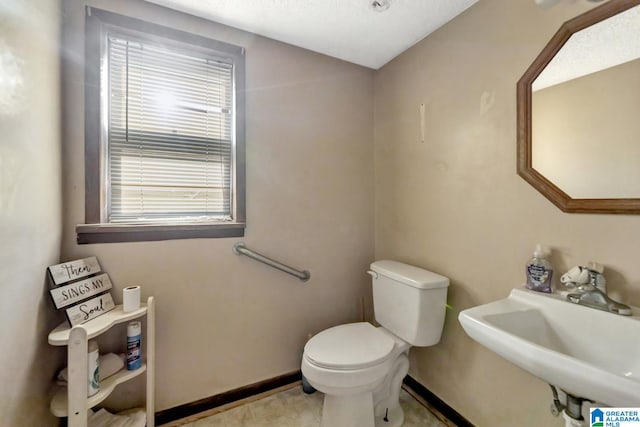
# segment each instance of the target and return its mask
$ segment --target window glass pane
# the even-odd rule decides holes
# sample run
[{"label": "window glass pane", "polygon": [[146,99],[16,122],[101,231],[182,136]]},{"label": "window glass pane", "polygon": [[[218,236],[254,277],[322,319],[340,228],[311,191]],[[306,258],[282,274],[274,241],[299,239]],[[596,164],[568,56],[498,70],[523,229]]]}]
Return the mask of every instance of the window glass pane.
[{"label": "window glass pane", "polygon": [[108,157],[109,206],[108,222],[231,219],[232,200],[233,138],[233,65],[204,55],[167,48],[151,41],[143,40],[117,33],[109,33],[107,43],[109,83]]}]

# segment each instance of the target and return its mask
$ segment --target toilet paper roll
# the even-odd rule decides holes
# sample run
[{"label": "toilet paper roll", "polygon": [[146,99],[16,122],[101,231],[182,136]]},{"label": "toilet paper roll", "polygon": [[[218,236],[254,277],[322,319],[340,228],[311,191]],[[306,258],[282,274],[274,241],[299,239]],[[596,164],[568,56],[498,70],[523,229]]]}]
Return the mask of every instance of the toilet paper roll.
[{"label": "toilet paper roll", "polygon": [[134,311],[140,308],[140,286],[130,286],[123,289],[123,312],[129,312]]}]

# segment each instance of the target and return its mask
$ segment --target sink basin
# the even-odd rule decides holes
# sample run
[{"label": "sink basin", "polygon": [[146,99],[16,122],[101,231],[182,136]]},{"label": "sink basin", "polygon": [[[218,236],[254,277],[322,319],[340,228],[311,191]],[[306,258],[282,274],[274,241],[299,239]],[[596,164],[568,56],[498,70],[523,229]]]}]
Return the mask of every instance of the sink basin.
[{"label": "sink basin", "polygon": [[566,302],[564,294],[543,294],[516,287],[507,298],[465,310],[460,313],[459,320],[467,334],[476,341],[521,368],[572,395],[616,407],[640,407],[640,313],[634,308],[632,316],[622,316]]}]

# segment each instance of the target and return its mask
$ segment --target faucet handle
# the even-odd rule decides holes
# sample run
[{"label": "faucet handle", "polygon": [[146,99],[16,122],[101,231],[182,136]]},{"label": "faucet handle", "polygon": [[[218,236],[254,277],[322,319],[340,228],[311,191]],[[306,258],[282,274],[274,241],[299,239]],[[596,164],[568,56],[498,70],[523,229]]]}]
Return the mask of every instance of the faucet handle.
[{"label": "faucet handle", "polygon": [[590,277],[589,270],[580,266],[576,266],[572,268],[560,278],[561,282],[562,283],[570,287],[591,282],[590,281]]}]

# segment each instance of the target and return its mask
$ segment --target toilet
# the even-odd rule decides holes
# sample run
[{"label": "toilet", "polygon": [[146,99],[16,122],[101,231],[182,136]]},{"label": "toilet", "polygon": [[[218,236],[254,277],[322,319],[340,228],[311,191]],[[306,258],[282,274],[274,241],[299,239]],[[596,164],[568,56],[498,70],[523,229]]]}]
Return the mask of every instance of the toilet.
[{"label": "toilet", "polygon": [[445,277],[417,267],[390,260],[381,260],[371,264],[369,273],[372,277],[375,320],[382,326],[376,327],[366,322],[346,324],[333,327],[316,334],[306,344],[301,365],[302,373],[311,385],[325,394],[322,415],[321,427],[400,427],[404,420],[404,414],[398,402],[402,381],[408,372],[409,366],[408,352],[411,346],[430,346],[439,343],[444,323],[447,292],[449,280]]}]

